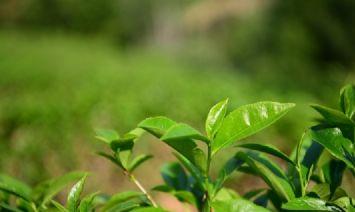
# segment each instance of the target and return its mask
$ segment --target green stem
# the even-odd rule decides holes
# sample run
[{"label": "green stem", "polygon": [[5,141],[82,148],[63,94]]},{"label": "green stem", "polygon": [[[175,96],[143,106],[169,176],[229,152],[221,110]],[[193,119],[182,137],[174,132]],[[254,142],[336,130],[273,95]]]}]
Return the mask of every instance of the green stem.
[{"label": "green stem", "polygon": [[210,193],[209,190],[209,175],[211,163],[211,157],[212,159],[211,150],[211,146],[209,143],[208,148],[207,159],[206,176],[206,185],[207,187],[205,193],[205,202],[204,206],[203,211],[208,212],[212,212],[211,201],[212,198]]},{"label": "green stem", "polygon": [[146,190],[138,180],[133,174],[128,172],[129,171],[125,171],[125,174],[129,177],[132,182],[136,184],[136,185],[141,191],[148,199],[152,204],[156,209],[158,206],[158,205],[154,200],[152,197]]}]

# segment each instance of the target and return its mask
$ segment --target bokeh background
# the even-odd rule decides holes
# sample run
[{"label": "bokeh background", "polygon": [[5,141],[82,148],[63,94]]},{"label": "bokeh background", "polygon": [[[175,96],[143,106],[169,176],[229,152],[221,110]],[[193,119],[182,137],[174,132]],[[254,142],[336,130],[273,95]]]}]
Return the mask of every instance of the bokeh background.
[{"label": "bokeh background", "polygon": [[[313,124],[317,114],[310,109],[309,103],[319,103],[337,107],[339,89],[345,84],[355,82],[355,0],[315,0],[309,1],[287,0],[73,0],[0,0],[0,171],[17,177],[26,181],[30,184],[77,169],[91,171],[92,175],[88,189],[112,193],[133,187],[115,167],[95,155],[95,151],[102,149],[102,144],[94,139],[94,128],[113,128],[123,133],[135,127],[138,122],[148,116],[163,115],[192,125],[202,131],[207,110],[219,100],[230,97],[231,109],[243,104],[264,100],[296,103],[298,107],[276,124],[253,137],[250,140],[278,145],[284,151],[289,153],[304,130]],[[151,137],[145,136],[137,146],[137,151],[157,153],[155,158],[143,167],[137,173],[147,187],[160,181],[159,169],[162,159],[172,161],[171,150]],[[252,185],[258,185],[254,178],[238,175],[228,184],[242,193]],[[233,153],[233,149],[219,154],[221,162]],[[215,171],[221,163],[215,163]]]}]

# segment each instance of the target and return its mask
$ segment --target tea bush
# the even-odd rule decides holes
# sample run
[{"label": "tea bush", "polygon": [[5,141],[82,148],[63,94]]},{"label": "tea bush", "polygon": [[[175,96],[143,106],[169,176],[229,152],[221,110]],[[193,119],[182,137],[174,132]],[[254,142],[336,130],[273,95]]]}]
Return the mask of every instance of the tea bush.
[{"label": "tea bush", "polygon": [[[205,124],[205,134],[184,123],[178,123],[166,117],[160,116],[148,118],[140,122],[134,130],[122,135],[113,130],[97,130],[96,137],[109,147],[109,152],[99,152],[98,154],[115,164],[137,187],[140,191],[127,191],[108,196],[98,192],[81,197],[87,173],[75,172],[43,182],[33,188],[18,180],[4,174],[0,175],[0,211],[44,211],[53,210],[73,212],[77,211],[84,212],[99,210],[104,211],[164,211],[155,200],[151,192],[164,192],[175,196],[179,201],[190,204],[200,211],[267,211],[272,210],[355,211],[354,201],[341,186],[343,176],[346,171],[355,176],[355,151],[354,147],[355,119],[355,85],[347,85],[340,91],[340,110],[333,109],[319,105],[311,105],[321,116],[318,124],[306,130],[290,157],[273,146],[261,143],[246,143],[241,140],[262,130],[275,122],[285,115],[295,106],[293,103],[261,102],[242,106],[228,113],[228,99],[221,101],[210,109]],[[137,141],[144,132],[151,134],[172,148],[178,162],[166,163],[160,171],[165,184],[155,186],[149,190],[143,187],[139,179],[135,178],[134,171],[153,155],[134,155],[133,150]],[[252,190],[241,196],[235,191],[224,186],[225,181],[236,171],[257,176],[266,182],[267,188]],[[211,163],[216,154],[233,146],[238,149],[219,172],[218,178],[214,179],[210,176]],[[66,204],[63,205],[55,200],[55,195],[68,184],[78,180],[69,192]],[[269,158],[269,155],[278,158],[287,164],[286,170]]]}]

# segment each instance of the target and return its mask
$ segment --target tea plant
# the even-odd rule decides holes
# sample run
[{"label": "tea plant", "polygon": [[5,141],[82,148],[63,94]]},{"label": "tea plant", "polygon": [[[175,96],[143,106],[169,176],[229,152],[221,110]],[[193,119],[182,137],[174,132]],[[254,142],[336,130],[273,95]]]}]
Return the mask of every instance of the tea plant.
[{"label": "tea plant", "polygon": [[[191,205],[200,211],[269,211],[269,209],[281,211],[287,210],[338,211],[355,211],[354,201],[341,186],[343,177],[346,171],[355,176],[355,152],[354,148],[355,118],[355,86],[347,85],[340,92],[340,111],[318,105],[311,105],[322,117],[317,125],[307,129],[289,157],[274,146],[261,143],[246,143],[241,140],[258,132],[277,121],[294,107],[293,103],[260,102],[242,106],[227,114],[228,99],[221,101],[211,108],[205,121],[205,134],[186,124],[177,122],[162,116],[148,118],[140,122],[135,129],[122,136],[113,130],[96,130],[96,137],[109,147],[109,152],[99,152],[98,154],[112,162],[135,184],[139,191],[127,191],[108,196],[97,192],[81,197],[87,174],[77,172],[44,182],[33,188],[20,181],[5,175],[0,175],[0,211],[42,211],[55,210],[63,212],[74,212],[111,211],[158,212],[165,211],[154,199],[150,192],[164,192],[172,195],[180,201]],[[178,162],[167,163],[160,169],[164,184],[155,186],[151,189],[146,189],[134,174],[135,170],[153,156],[144,154],[135,156],[134,146],[144,131],[154,136],[173,149]],[[252,190],[241,196],[236,192],[224,186],[225,182],[236,171],[260,177],[269,187]],[[210,174],[211,166],[216,154],[231,146],[238,150],[219,171],[217,178],[212,178]],[[65,206],[54,200],[55,195],[68,184],[78,180],[69,192]],[[280,159],[287,168],[275,163],[269,156]]]}]

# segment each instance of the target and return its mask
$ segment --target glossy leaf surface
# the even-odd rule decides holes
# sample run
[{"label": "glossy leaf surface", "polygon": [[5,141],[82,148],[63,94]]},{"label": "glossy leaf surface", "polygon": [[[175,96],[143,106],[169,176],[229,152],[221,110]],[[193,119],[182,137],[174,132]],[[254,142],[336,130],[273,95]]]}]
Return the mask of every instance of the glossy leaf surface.
[{"label": "glossy leaf surface", "polygon": [[221,149],[231,145],[236,141],[237,141],[256,133],[261,130],[270,125],[279,119],[295,106],[294,104],[290,103],[285,103],[285,104],[274,102],[259,102],[253,104],[245,105],[238,108],[226,116],[212,144],[212,154],[214,154]]},{"label": "glossy leaf surface", "polygon": [[215,138],[214,137],[214,136],[220,127],[222,123],[227,111],[228,99],[227,99],[218,103],[211,108],[208,114],[205,125],[205,129],[208,137],[211,139]]},{"label": "glossy leaf surface", "polygon": [[355,155],[354,144],[349,140],[343,137],[342,133],[341,133],[340,129],[336,128],[326,128],[328,129],[323,129],[317,130],[315,129],[311,131],[312,135],[312,138],[317,142],[324,146],[333,156],[340,160],[344,161],[350,168],[354,169],[355,167]]}]

